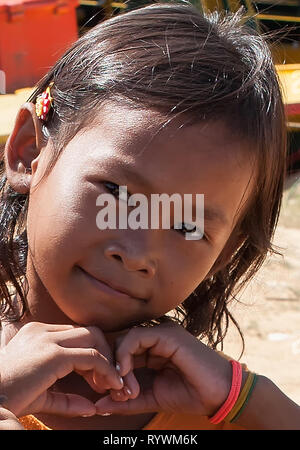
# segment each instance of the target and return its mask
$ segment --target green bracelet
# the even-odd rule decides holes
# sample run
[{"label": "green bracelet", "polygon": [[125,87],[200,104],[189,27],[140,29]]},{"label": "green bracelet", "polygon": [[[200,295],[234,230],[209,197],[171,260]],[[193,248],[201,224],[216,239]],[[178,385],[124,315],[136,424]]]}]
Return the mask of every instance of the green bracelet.
[{"label": "green bracelet", "polygon": [[251,388],[250,388],[247,396],[244,403],[239,411],[233,418],[230,422],[231,423],[235,422],[238,418],[239,418],[248,402],[255,385],[257,381],[257,374],[254,374],[254,376]]}]

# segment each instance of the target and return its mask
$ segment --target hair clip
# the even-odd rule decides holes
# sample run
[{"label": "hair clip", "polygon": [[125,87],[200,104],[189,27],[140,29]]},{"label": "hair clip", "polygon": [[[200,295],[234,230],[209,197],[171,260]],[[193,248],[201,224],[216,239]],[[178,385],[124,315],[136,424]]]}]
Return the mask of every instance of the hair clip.
[{"label": "hair clip", "polygon": [[39,118],[44,121],[47,119],[47,115],[52,105],[53,101],[50,90],[54,83],[55,82],[51,82],[44,92],[37,97],[36,102],[36,113]]}]

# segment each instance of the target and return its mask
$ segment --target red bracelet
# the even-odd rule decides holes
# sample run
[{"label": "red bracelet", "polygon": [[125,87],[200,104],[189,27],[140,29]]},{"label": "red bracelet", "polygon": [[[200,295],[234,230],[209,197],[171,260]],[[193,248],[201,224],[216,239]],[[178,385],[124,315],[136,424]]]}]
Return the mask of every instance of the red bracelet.
[{"label": "red bracelet", "polygon": [[229,361],[232,365],[232,382],[230,391],[226,400],[224,404],[220,408],[214,415],[213,417],[209,418],[209,421],[214,424],[221,422],[229,413],[231,411],[237,400],[240,392],[242,381],[242,367],[240,363],[234,360]]}]

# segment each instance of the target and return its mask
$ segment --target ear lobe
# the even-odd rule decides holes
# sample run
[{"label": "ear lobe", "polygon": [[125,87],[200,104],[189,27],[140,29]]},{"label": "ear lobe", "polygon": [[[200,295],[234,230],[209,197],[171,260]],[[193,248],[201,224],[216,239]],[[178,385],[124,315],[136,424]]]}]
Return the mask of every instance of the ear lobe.
[{"label": "ear lobe", "polygon": [[[34,103],[25,103],[20,109],[17,115],[13,130],[7,141],[4,152],[5,167],[8,181],[15,191],[21,193],[27,193],[29,189],[31,175],[25,173],[25,168],[32,168],[32,163],[39,155],[44,143],[44,140],[41,128],[41,123],[36,115]],[[20,167],[24,167],[24,170],[20,170]]]}]

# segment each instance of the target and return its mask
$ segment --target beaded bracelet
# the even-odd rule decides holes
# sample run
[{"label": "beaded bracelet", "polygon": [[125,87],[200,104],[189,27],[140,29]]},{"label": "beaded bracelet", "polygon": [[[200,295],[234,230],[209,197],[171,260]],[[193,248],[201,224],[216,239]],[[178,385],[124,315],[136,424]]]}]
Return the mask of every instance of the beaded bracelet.
[{"label": "beaded bracelet", "polygon": [[224,420],[226,421],[224,422],[231,422],[231,420],[235,417],[242,407],[246,400],[252,385],[254,377],[254,373],[250,372],[249,373],[247,379],[243,388],[234,406],[230,412],[226,417]]},{"label": "beaded bracelet", "polygon": [[217,412],[209,419],[210,423],[217,424],[223,420],[227,416],[234,406],[238,398],[240,392],[242,381],[242,367],[240,363],[234,360],[229,360],[232,365],[232,381],[230,391],[226,400]]}]

